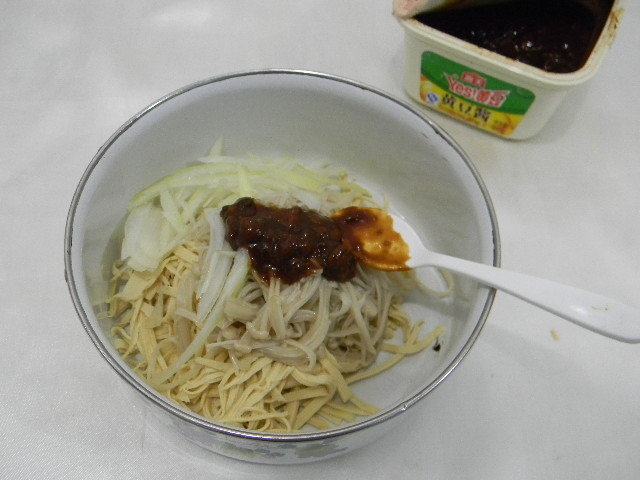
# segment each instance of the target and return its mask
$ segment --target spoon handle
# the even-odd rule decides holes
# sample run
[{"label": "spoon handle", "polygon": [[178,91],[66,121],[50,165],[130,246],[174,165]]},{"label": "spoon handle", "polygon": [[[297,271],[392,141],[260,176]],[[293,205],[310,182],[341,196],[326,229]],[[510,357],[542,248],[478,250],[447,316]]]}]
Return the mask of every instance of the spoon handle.
[{"label": "spoon handle", "polygon": [[573,287],[547,280],[437,253],[429,252],[425,259],[425,264],[443,268],[477,280],[484,284],[503,291],[595,332],[623,342],[640,343],[640,310],[603,296]]}]

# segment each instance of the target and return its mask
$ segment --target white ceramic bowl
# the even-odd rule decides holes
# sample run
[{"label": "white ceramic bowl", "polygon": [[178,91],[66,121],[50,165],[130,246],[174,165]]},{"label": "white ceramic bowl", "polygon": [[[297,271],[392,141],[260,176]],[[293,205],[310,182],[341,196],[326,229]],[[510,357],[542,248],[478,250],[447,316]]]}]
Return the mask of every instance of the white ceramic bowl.
[{"label": "white ceramic bowl", "polygon": [[391,371],[356,386],[356,393],[382,409],[380,414],[334,430],[287,435],[258,434],[213,423],[170,402],[142,382],[120,358],[110,342],[107,321],[97,319],[94,303],[105,295],[111,262],[119,255],[118,233],[130,198],[148,184],[205,154],[218,135],[223,135],[229,154],[290,155],[305,163],[330,162],[344,166],[358,181],[379,196],[386,195],[395,211],[407,217],[434,250],[493,265],[499,265],[499,241],[496,220],[487,191],[470,160],[445,132],[405,103],[375,89],[343,78],[309,72],[270,70],[215,77],[185,87],[158,100],[124,124],[99,150],[80,180],[69,211],[65,241],[65,273],[71,296],[84,328],[106,361],[161,421],[172,426],[203,447],[222,454],[251,461],[274,463],[304,462],[340,454],[370,442],[406,416],[405,412],[423,399],[451,372],[471,347],[487,317],[495,291],[457,277],[455,293],[445,300],[414,297],[408,307],[413,317],[428,319],[428,329],[442,323],[447,330],[440,352],[429,350],[406,359]]}]

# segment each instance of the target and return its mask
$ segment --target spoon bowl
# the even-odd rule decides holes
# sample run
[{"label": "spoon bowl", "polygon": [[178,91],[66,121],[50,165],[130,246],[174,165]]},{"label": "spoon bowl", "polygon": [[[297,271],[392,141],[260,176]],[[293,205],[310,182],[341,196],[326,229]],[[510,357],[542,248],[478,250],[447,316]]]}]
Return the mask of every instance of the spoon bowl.
[{"label": "spoon bowl", "polygon": [[[358,228],[346,228],[348,242],[359,260],[371,267],[381,270],[404,270],[429,266],[442,268],[473,279],[519,298],[594,332],[626,343],[640,343],[640,310],[601,295],[559,283],[519,273],[434,252],[427,249],[414,229],[402,218],[379,209],[357,208],[357,216],[351,211],[352,218],[375,219],[351,222]],[[337,213],[333,218],[350,218],[345,209]],[[402,252],[407,255],[397,255]]]}]

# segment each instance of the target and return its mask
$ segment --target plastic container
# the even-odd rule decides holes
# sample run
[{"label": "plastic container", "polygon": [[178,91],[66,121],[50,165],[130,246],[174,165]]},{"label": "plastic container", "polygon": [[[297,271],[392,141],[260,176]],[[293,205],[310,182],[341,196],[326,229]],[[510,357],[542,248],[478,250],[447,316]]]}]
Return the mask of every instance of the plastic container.
[{"label": "plastic container", "polygon": [[[404,86],[409,96],[423,105],[486,131],[506,138],[517,139],[529,138],[539,132],[571,89],[585,82],[596,73],[605,54],[614,40],[624,9],[621,0],[615,0],[603,29],[588,59],[582,68],[572,73],[551,73],[479,47],[425,25],[415,19],[400,20],[405,32],[405,59]],[[440,81],[431,81],[436,77],[440,77]],[[442,81],[443,74],[447,79],[446,83]]]}]

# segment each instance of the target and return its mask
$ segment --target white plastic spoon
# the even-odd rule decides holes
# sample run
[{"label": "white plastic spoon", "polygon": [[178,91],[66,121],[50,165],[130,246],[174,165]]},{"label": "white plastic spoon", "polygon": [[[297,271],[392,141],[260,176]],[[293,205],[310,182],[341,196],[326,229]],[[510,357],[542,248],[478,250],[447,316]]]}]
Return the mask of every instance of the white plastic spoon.
[{"label": "white plastic spoon", "polygon": [[[382,270],[399,270],[429,266],[442,268],[469,277],[487,285],[503,291],[597,333],[623,342],[640,343],[640,310],[601,295],[551,281],[433,252],[426,248],[418,235],[404,219],[377,209],[355,209],[364,212],[368,212],[376,221],[362,222],[352,231],[350,236],[355,253],[362,262],[374,268]],[[391,230],[391,234],[382,234],[386,228]]]}]

